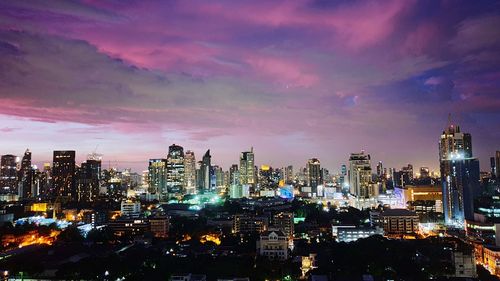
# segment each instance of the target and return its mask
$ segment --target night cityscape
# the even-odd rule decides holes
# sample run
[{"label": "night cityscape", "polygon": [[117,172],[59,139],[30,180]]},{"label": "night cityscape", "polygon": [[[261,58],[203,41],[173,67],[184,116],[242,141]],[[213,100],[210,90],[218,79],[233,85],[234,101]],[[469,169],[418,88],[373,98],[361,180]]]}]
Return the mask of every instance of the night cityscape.
[{"label": "night cityscape", "polygon": [[97,1],[91,0],[29,1],[0,0],[0,280],[117,280],[214,281],[351,281],[500,280],[500,1],[401,0],[195,1]]}]

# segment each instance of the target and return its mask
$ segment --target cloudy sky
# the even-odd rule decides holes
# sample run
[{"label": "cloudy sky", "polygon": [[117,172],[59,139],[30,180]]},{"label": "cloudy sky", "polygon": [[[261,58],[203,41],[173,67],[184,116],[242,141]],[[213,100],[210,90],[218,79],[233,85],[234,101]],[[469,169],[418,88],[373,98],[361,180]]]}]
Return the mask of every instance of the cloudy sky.
[{"label": "cloudy sky", "polygon": [[0,154],[21,154],[29,147],[36,162],[51,161],[51,150],[75,149],[80,161],[96,148],[111,165],[144,170],[148,158],[164,158],[169,144],[176,143],[194,151],[199,159],[206,149],[211,149],[213,162],[226,168],[238,160],[239,152],[254,147],[257,164],[303,166],[308,158],[319,157],[325,167],[335,170],[347,160],[349,153],[364,150],[371,154],[374,161],[383,160],[388,167],[400,167],[407,163],[438,168],[438,140],[450,113],[463,130],[472,134],[474,155],[480,158],[482,170],[488,170],[488,157],[500,148],[500,3],[496,1],[441,0],[413,1],[254,1],[16,1],[2,0],[0,6]]}]

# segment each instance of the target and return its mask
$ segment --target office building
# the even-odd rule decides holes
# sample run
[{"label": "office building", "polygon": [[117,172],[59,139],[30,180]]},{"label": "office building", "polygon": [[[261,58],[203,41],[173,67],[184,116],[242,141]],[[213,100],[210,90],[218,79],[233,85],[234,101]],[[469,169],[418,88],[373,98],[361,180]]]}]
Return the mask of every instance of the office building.
[{"label": "office building", "polygon": [[52,177],[55,196],[60,196],[72,201],[77,201],[77,194],[75,186],[75,173],[76,169],[75,160],[75,151],[54,151],[53,154]]},{"label": "office building", "polygon": [[349,178],[349,192],[359,198],[369,198],[369,186],[371,181],[372,173],[370,158],[370,155],[363,152],[359,153],[351,153],[349,160],[349,170],[348,174]]},{"label": "office building", "polygon": [[18,193],[21,198],[31,198],[38,195],[36,190],[34,188],[34,171],[32,167],[31,160],[32,155],[28,148],[25,152],[21,161],[20,168],[18,172],[19,176],[18,181],[19,190]]},{"label": "office building", "polygon": [[141,206],[140,202],[126,201],[125,200],[121,202],[120,208],[121,214],[122,216],[131,218],[135,218],[139,217],[141,210]]},{"label": "office building", "polygon": [[254,186],[256,182],[255,177],[255,168],[254,157],[253,146],[250,151],[244,152],[241,153],[240,158],[239,175],[240,173],[240,184],[245,185],[249,185]]},{"label": "office building", "polygon": [[185,182],[184,185],[187,191],[187,193],[193,193],[196,187],[196,164],[195,155],[193,151],[189,150],[185,152],[184,159],[184,178]]},{"label": "office building", "polygon": [[318,185],[322,185],[323,183],[323,177],[320,165],[320,161],[316,158],[313,158],[308,160],[307,165],[307,185],[312,188],[311,189],[312,196],[318,196]]},{"label": "office building", "polygon": [[285,235],[291,242],[293,240],[294,230],[294,217],[293,213],[285,212],[281,212],[274,215],[272,221],[272,227],[281,230]]},{"label": "office building", "polygon": [[166,182],[167,188],[167,192],[172,195],[181,193],[183,190],[185,182],[185,178],[184,155],[183,147],[174,144],[169,146],[169,150],[167,158],[167,170],[166,175],[167,179]]},{"label": "office building", "polygon": [[77,190],[77,201],[82,202],[91,202],[95,201],[98,197],[100,192],[101,176],[101,159],[89,159],[82,163],[80,168],[78,168],[77,173],[77,178],[76,182]]},{"label": "office building", "polygon": [[1,193],[8,193],[12,194],[17,193],[17,178],[18,180],[17,171],[17,166],[18,158],[14,155],[7,154],[9,155],[1,155],[0,180]]},{"label": "office building", "polygon": [[269,222],[268,218],[264,216],[257,216],[246,214],[238,214],[234,216],[233,223],[233,233],[247,233],[262,232],[267,230]]},{"label": "office building", "polygon": [[207,191],[211,189],[211,184],[212,178],[211,176],[212,172],[211,159],[210,150],[207,150],[199,164],[200,164],[199,171],[198,181],[198,185],[199,189],[203,191]]},{"label": "office building", "polygon": [[441,180],[443,191],[443,204],[445,223],[449,224],[463,225],[465,219],[473,219],[473,201],[474,193],[478,192],[479,188],[479,163],[477,159],[473,158],[471,136],[470,134],[461,132],[460,127],[450,123],[448,127],[441,134],[439,146],[439,152]]},{"label": "office building", "polygon": [[390,237],[401,237],[405,235],[414,235],[418,232],[419,222],[419,216],[415,212],[404,209],[389,209],[384,211],[380,215],[380,219],[383,226],[384,231],[384,235]]},{"label": "office building", "polygon": [[162,197],[166,196],[167,194],[166,176],[167,170],[167,159],[149,159],[148,176],[148,182],[149,180],[148,188],[150,193],[154,193],[158,194]]},{"label": "office building", "polygon": [[351,242],[356,241],[359,239],[366,238],[375,235],[382,235],[383,233],[382,229],[373,227],[365,227],[345,226],[339,226],[336,230],[336,238],[338,242]]},{"label": "office building", "polygon": [[500,151],[496,151],[495,158],[495,166],[496,178],[499,179],[500,179]]}]

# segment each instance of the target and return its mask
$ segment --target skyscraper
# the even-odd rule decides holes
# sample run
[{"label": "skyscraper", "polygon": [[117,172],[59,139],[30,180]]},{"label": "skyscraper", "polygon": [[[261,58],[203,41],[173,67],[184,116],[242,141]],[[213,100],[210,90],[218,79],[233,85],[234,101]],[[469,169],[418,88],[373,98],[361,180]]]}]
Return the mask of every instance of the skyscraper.
[{"label": "skyscraper", "polygon": [[182,192],[185,182],[185,177],[184,156],[183,147],[173,144],[169,148],[167,159],[167,189],[169,194],[177,194]]},{"label": "skyscraper", "polygon": [[211,189],[211,173],[212,175],[211,159],[210,150],[207,150],[203,157],[201,162],[200,162],[199,183],[199,188],[206,191]]},{"label": "skyscraper", "polygon": [[35,190],[33,190],[34,185],[33,183],[34,177],[34,172],[32,168],[31,161],[31,153],[28,148],[24,154],[19,171],[19,182],[18,180],[19,188],[19,193],[18,193],[21,198],[30,198],[37,195]]},{"label": "skyscraper", "polygon": [[5,193],[17,193],[17,168],[16,170],[18,158],[14,155],[7,154],[9,155],[1,155],[0,178],[0,192]]},{"label": "skyscraper", "polygon": [[495,157],[490,157],[490,175],[492,178],[496,178],[496,161]]},{"label": "skyscraper", "polygon": [[80,168],[78,170],[76,187],[77,185],[77,200],[80,202],[90,202],[94,201],[98,198],[100,190],[101,172],[101,160],[93,158],[89,159],[82,163]]},{"label": "skyscraper", "polygon": [[167,194],[166,176],[167,170],[167,159],[150,159],[148,169],[148,179],[149,183],[148,184],[149,192],[158,194],[164,198]]},{"label": "skyscraper", "polygon": [[238,185],[240,184],[239,169],[238,165],[236,164],[234,164],[230,167],[229,172],[229,185]]},{"label": "skyscraper", "polygon": [[196,186],[196,164],[195,155],[193,151],[189,150],[185,152],[184,159],[184,181],[185,181],[184,185],[188,191],[193,190]]},{"label": "skyscraper", "polygon": [[495,164],[496,178],[499,179],[500,179],[500,151],[496,151],[495,158]]},{"label": "skyscraper", "polygon": [[284,177],[283,179],[286,184],[291,184],[293,181],[293,167],[294,166],[290,165],[284,168]]},{"label": "skyscraper", "polygon": [[76,193],[75,182],[75,151],[53,151],[53,163],[52,174],[55,196],[60,196],[65,197],[69,200],[74,201],[77,199]]},{"label": "skyscraper", "polygon": [[250,185],[254,186],[255,184],[255,170],[254,157],[253,146],[250,151],[242,152],[240,156],[240,183],[243,185]]},{"label": "skyscraper", "polygon": [[479,163],[477,159],[473,158],[472,150],[471,135],[467,133],[462,133],[459,126],[454,126],[450,121],[449,127],[445,129],[441,135],[439,146],[439,153],[441,177],[443,192],[443,206],[445,221],[446,224],[455,224],[462,225],[465,219],[473,219],[473,199],[474,193],[479,189]]},{"label": "skyscraper", "polygon": [[363,152],[359,153],[351,153],[349,161],[349,179],[350,193],[354,195],[359,198],[369,198],[369,187],[371,180],[372,169],[371,168],[370,155]]},{"label": "skyscraper", "polygon": [[377,170],[377,175],[378,177],[382,177],[383,175],[383,165],[382,161],[379,161],[376,168]]},{"label": "skyscraper", "polygon": [[306,175],[307,173],[307,185],[311,187],[311,191],[314,196],[318,195],[317,194],[317,187],[322,184],[323,177],[321,171],[320,162],[317,158],[313,158],[308,160],[306,168],[307,170]]}]

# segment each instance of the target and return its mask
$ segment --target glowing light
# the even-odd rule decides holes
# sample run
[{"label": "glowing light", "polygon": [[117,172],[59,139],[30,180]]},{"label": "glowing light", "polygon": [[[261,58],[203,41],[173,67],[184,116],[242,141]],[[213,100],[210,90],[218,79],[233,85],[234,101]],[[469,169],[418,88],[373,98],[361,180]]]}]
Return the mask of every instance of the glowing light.
[{"label": "glowing light", "polygon": [[207,234],[200,237],[200,242],[204,244],[208,242],[212,242],[216,244],[216,245],[220,245],[221,244],[220,235],[216,234]]}]

